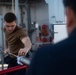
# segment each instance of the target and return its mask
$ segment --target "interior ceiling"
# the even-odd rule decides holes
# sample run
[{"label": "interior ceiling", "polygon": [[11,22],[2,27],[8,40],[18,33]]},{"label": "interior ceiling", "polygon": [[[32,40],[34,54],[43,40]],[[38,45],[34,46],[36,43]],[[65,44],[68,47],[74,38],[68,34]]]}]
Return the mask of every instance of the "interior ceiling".
[{"label": "interior ceiling", "polygon": [[[29,2],[39,2],[43,0],[41,0],[27,0]],[[12,2],[12,0],[0,0],[0,2]],[[27,1],[25,0],[20,0],[18,1],[21,3],[23,3]]]}]

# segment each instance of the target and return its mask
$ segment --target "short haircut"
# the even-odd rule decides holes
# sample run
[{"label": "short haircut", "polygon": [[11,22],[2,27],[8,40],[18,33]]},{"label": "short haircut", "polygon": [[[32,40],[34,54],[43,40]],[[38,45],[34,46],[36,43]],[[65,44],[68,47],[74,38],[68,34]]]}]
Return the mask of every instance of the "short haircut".
[{"label": "short haircut", "polygon": [[72,9],[75,15],[76,15],[76,0],[63,0],[64,7],[68,7]]},{"label": "short haircut", "polygon": [[4,21],[8,22],[9,23],[13,22],[14,20],[15,22],[17,18],[16,17],[14,13],[10,12],[9,12],[7,13],[6,13],[4,17]]}]

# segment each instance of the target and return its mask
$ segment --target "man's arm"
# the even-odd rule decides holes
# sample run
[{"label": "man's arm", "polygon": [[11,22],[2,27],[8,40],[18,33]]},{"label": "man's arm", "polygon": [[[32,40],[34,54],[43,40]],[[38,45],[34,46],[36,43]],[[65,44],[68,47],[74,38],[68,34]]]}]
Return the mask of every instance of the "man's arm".
[{"label": "man's arm", "polygon": [[[32,44],[28,36],[26,37],[25,37],[22,39],[21,40],[25,47],[19,50],[18,55],[25,55],[24,56],[29,52],[30,48],[31,50]],[[23,54],[23,53],[24,53],[25,54]]]},{"label": "man's arm", "polygon": [[5,53],[8,53],[9,52],[8,47],[8,43],[5,39]]}]

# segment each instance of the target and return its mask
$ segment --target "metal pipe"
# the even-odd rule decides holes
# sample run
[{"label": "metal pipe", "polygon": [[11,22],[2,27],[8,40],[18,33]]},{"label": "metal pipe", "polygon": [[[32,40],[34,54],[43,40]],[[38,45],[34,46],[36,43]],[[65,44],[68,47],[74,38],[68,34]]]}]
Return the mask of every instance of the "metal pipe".
[{"label": "metal pipe", "polygon": [[27,14],[27,18],[28,30],[32,29],[31,28],[31,16],[30,5],[28,1],[29,0],[26,0],[26,8]]},{"label": "metal pipe", "polygon": [[[12,7],[12,3],[10,2],[0,2],[0,5],[11,5]],[[25,3],[19,3],[20,6],[25,6]]]},{"label": "metal pipe", "polygon": [[14,4],[15,6],[15,1],[13,0],[12,1],[12,12],[15,13],[15,7]]},{"label": "metal pipe", "polygon": [[31,37],[31,33],[30,35],[29,30],[31,30],[31,13],[30,8],[30,4],[28,0],[26,0],[26,5],[25,3],[27,15],[27,22],[28,28],[28,32],[30,39],[31,40],[32,40]]},{"label": "metal pipe", "polygon": [[26,65],[30,65],[30,60],[28,60],[25,56],[24,58],[22,57],[19,61],[24,64]]},{"label": "metal pipe", "polygon": [[[2,23],[1,27],[2,25],[1,29],[2,27],[2,50],[4,50],[4,39],[3,28],[3,18],[1,18]],[[2,63],[2,71],[4,68],[4,53],[1,53]]]},{"label": "metal pipe", "polygon": [[19,17],[18,19],[19,13],[19,4],[18,6],[19,3],[18,2],[20,1],[16,0],[15,1],[15,14],[17,18],[17,23],[19,26]]}]

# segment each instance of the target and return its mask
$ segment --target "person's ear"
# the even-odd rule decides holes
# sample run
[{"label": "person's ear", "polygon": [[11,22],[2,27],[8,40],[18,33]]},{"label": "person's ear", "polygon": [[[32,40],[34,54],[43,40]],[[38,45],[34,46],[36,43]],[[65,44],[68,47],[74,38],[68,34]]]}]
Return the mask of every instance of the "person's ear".
[{"label": "person's ear", "polygon": [[74,19],[74,13],[72,9],[68,7],[66,7],[66,12],[67,22],[67,26],[70,27],[71,26]]},{"label": "person's ear", "polygon": [[18,20],[15,20],[16,26],[18,24],[17,21]]}]

